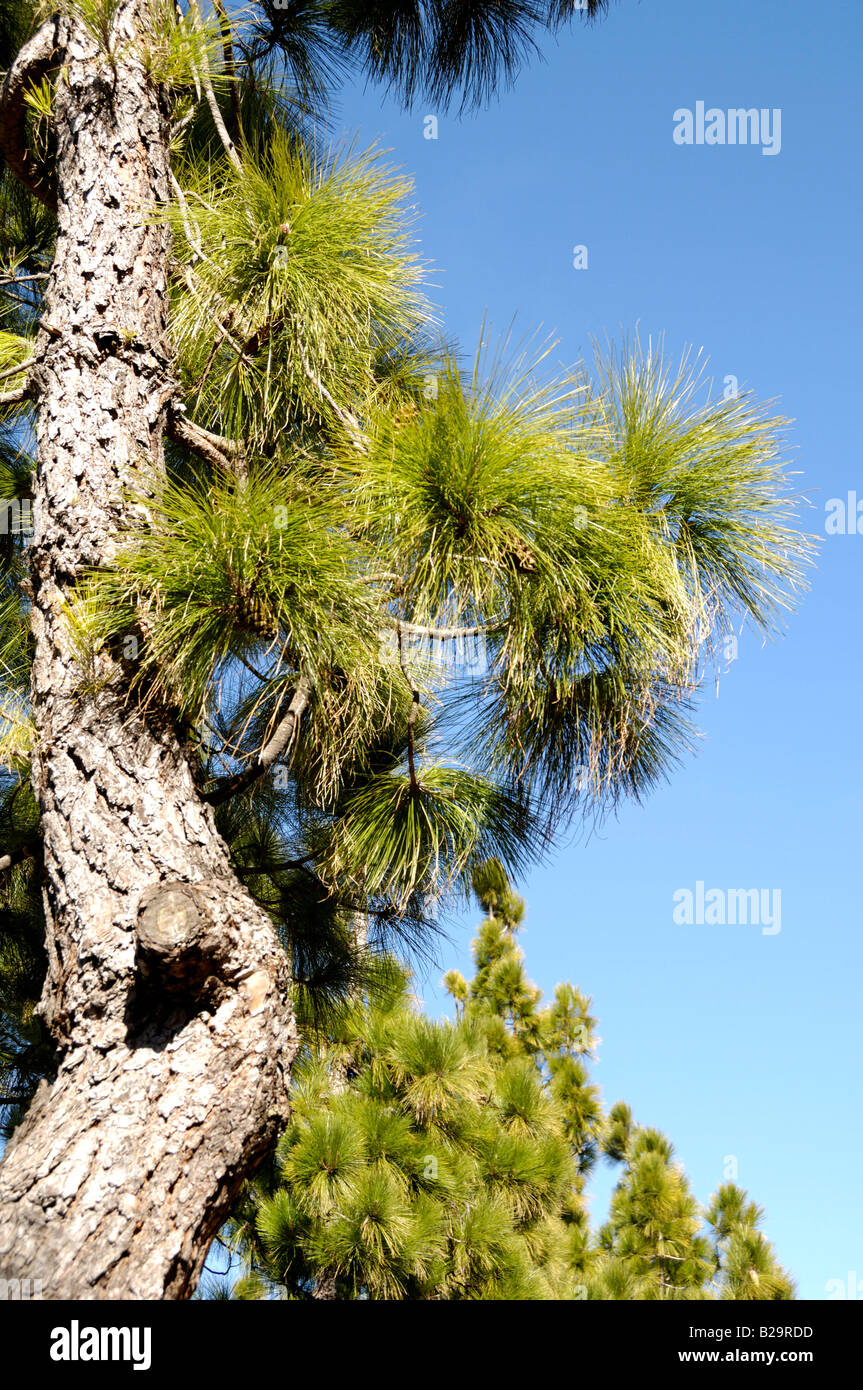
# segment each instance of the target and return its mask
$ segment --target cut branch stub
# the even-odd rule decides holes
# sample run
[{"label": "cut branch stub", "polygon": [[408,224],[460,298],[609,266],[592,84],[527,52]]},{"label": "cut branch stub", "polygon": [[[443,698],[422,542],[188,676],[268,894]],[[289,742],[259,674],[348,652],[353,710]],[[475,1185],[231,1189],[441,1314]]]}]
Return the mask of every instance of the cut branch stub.
[{"label": "cut branch stub", "polygon": [[156,984],[167,994],[187,996],[201,989],[209,977],[222,977],[230,955],[230,941],[223,926],[215,923],[201,894],[191,884],[166,884],[156,888],[142,898],[136,925],[137,961],[139,972],[151,985]]}]

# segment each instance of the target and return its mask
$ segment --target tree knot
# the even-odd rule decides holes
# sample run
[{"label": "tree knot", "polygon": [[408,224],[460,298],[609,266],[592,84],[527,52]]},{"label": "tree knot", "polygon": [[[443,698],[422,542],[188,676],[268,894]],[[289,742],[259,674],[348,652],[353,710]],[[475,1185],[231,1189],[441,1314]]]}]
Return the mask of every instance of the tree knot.
[{"label": "tree knot", "polygon": [[139,905],[136,927],[137,961],[140,974],[169,993],[187,995],[201,989],[209,977],[223,975],[229,948],[224,928],[214,920],[204,893],[191,883],[168,883],[158,885],[143,895]]}]

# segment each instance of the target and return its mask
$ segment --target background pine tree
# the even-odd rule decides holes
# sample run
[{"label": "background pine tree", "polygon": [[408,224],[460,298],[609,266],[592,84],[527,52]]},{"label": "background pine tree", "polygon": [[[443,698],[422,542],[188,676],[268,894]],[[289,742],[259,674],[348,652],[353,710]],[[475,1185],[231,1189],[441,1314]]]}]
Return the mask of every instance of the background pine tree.
[{"label": "background pine tree", "polygon": [[[722,1186],[705,1211],[698,1205],[664,1135],[634,1125],[628,1106],[618,1102],[606,1115],[586,1067],[598,1043],[589,999],[565,983],[549,1004],[528,980],[516,935],[525,910],[497,860],[475,868],[473,885],[486,913],[472,947],[476,972],[470,983],[454,970],[444,978],[459,1015],[454,1023],[430,1020],[417,1010],[406,976],[391,963],[363,998],[354,997],[336,1029],[308,1031],[297,1071],[294,1114],[270,1170],[249,1188],[225,1238],[247,1269],[235,1283],[204,1287],[201,1295],[242,1298],[606,1300],[791,1299],[794,1287],[757,1228],[763,1215],[733,1183]],[[623,1167],[605,1226],[593,1233],[584,1194],[600,1152]]]}]

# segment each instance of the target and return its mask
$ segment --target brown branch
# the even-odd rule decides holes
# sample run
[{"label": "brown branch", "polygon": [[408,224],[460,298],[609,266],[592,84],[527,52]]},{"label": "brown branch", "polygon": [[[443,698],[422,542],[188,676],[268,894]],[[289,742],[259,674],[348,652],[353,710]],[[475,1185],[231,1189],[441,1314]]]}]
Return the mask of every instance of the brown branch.
[{"label": "brown branch", "polygon": [[429,627],[401,621],[399,625],[406,635],[424,637],[434,640],[456,640],[479,636],[501,630],[506,625],[502,623],[458,628],[445,628]]},{"label": "brown branch", "polygon": [[10,170],[49,210],[56,211],[57,201],[52,172],[27,147],[26,118],[27,110],[26,93],[59,65],[59,18],[55,16],[45,22],[22,48],[8,72],[0,96],[0,147]]},{"label": "brown branch", "polygon": [[17,285],[32,281],[45,280],[49,280],[49,274],[45,272],[18,275],[10,272],[0,276],[0,287],[8,285]]},{"label": "brown branch", "polygon": [[31,844],[25,844],[10,852],[0,857],[0,872],[4,871],[24,861],[33,857]]},{"label": "brown branch", "polygon": [[411,793],[415,795],[419,793],[419,784],[416,773],[415,760],[415,728],[420,709],[420,693],[411,675],[405,659],[404,648],[404,626],[400,621],[397,625],[399,652],[399,660],[402,672],[411,691],[412,701],[407,730],[408,744],[408,761]]},{"label": "brown branch", "polygon": [[4,393],[0,393],[0,406],[15,404],[29,398],[31,393],[29,386],[23,386],[16,389]]},{"label": "brown branch", "polygon": [[175,407],[169,414],[166,434],[175,442],[184,445],[206,461],[238,476],[245,476],[245,470],[242,460],[243,455],[242,448],[237,442],[212,433],[189,419],[183,412]]},{"label": "brown branch", "polygon": [[235,776],[225,780],[213,790],[203,794],[203,799],[211,805],[218,806],[246,789],[267,772],[278,759],[294,742],[298,732],[301,717],[309,702],[312,691],[312,681],[305,675],[301,675],[286,713],[269,741],[250,766]]},{"label": "brown branch", "polygon": [[0,380],[16,375],[27,370],[36,361],[36,357],[34,356],[22,363],[14,364],[0,371]]},{"label": "brown branch", "polygon": [[[225,124],[215,95],[210,76],[208,60],[205,52],[201,80],[208,105],[219,137],[233,167],[238,173],[242,173],[242,163]],[[195,25],[203,37],[204,28],[197,0],[192,0],[191,9]]]},{"label": "brown branch", "polygon": [[244,145],[241,102],[233,47],[231,26],[222,0],[213,0],[222,35],[225,69],[229,80],[235,126],[238,142]]}]

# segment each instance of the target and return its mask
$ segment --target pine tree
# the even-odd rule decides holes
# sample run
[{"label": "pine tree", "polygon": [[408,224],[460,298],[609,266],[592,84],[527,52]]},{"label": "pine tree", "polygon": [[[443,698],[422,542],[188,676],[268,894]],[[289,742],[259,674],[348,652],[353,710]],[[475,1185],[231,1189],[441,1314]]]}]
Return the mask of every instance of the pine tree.
[{"label": "pine tree", "polygon": [[[584,1083],[579,1097],[563,1096],[549,1067],[573,1045],[587,1052],[595,1044],[586,1000],[568,991],[569,1019],[561,1005],[567,987],[540,1017],[540,992],[528,983],[512,933],[524,910],[497,861],[475,868],[472,878],[489,910],[473,950],[478,973],[469,986],[455,971],[445,978],[464,1008],[456,1024],[432,1021],[417,1011],[405,975],[392,964],[362,1001],[355,998],[346,1017],[324,1039],[318,1030],[309,1031],[295,1069],[294,1112],[271,1171],[250,1189],[232,1225],[232,1241],[244,1256],[249,1272],[234,1288],[235,1297],[426,1299],[542,1299],[571,1297],[585,1253],[587,1231],[579,1156],[593,1142],[600,1115],[595,1089]],[[342,1066],[346,1041],[352,1060],[347,1082]],[[504,974],[523,1005],[516,1010]],[[579,1023],[572,1027],[573,1001],[577,1001]]]},{"label": "pine tree", "polygon": [[[703,1291],[711,1272],[711,1246],[701,1233],[702,1216],[682,1168],[672,1162],[673,1147],[664,1135],[655,1129],[633,1128],[627,1106],[618,1105],[612,1112],[610,1156],[620,1154],[626,1171],[613,1196],[608,1222],[600,1233],[600,1246],[613,1258],[594,1273],[594,1290],[614,1289],[613,1263],[620,1265],[635,1292],[626,1296],[642,1299],[691,1299],[706,1295]],[[616,1296],[601,1291],[600,1297]]]},{"label": "pine tree", "polygon": [[763,1219],[763,1211],[747,1198],[747,1194],[733,1183],[724,1183],[712,1198],[706,1214],[707,1221],[712,1229],[715,1266],[719,1278],[720,1298],[738,1301],[787,1301],[794,1297],[794,1282],[777,1261],[772,1245],[758,1229]]},{"label": "pine tree", "polygon": [[[372,152],[326,147],[312,133],[339,64],[353,61],[409,99],[421,89],[469,106],[513,75],[540,32],[575,11],[569,3],[359,3],[257,8],[249,23],[150,0],[64,0],[48,19],[27,0],[3,0],[9,46],[0,106],[3,331],[0,335],[0,440],[9,472],[3,601],[4,914],[35,925],[39,908],[22,900],[39,889],[45,912],[47,979],[34,1020],[31,976],[40,956],[3,957],[6,1074],[22,1096],[40,1074],[47,1080],[8,1143],[0,1174],[0,1266],[7,1277],[51,1276],[51,1296],[183,1297],[194,1285],[211,1238],[285,1121],[299,1021],[356,990],[366,942],[427,942],[433,905],[492,855],[514,873],[573,815],[649,789],[688,744],[686,705],[706,653],[741,616],[768,630],[798,583],[807,548],[796,532],[781,460],[781,424],[748,397],[711,402],[690,365],[670,372],[655,349],[630,348],[553,379],[544,358],[479,360],[470,371],[438,337],[410,240],[409,185]],[[488,969],[527,1045],[533,1009],[509,960]],[[483,644],[485,671],[456,679],[439,654],[471,640]],[[10,518],[32,501],[34,533],[27,545]],[[565,1085],[580,1089],[577,1054],[571,1050]]]},{"label": "pine tree", "polygon": [[597,1234],[601,1253],[588,1272],[588,1297],[603,1300],[688,1300],[701,1299],[782,1301],[794,1298],[795,1283],[778,1262],[772,1246],[758,1229],[764,1213],[734,1183],[723,1184],[703,1212],[695,1201],[682,1168],[672,1162],[673,1147],[660,1131],[633,1126],[629,1107],[619,1102],[611,1109],[603,1146],[612,1161],[624,1163],[625,1171],[613,1195],[609,1219]]},{"label": "pine tree", "polygon": [[[248,1189],[226,1236],[247,1269],[231,1289],[225,1282],[204,1296],[301,1299],[660,1300],[792,1298],[793,1285],[757,1228],[763,1215],[738,1187],[726,1183],[702,1212],[665,1135],[634,1125],[629,1107],[619,1102],[605,1115],[586,1066],[599,1044],[590,1000],[568,984],[558,985],[549,1005],[527,977],[515,935],[525,913],[498,860],[475,867],[473,885],[486,914],[473,945],[475,975],[470,982],[453,969],[443,979],[458,1008],[456,1022],[433,1022],[417,1010],[406,975],[391,963],[363,1001],[356,998],[338,1027],[307,1032],[296,1070],[295,1110],[271,1168]],[[625,1166],[604,1227],[592,1233],[585,1198],[587,1183],[600,1153]],[[349,1076],[341,1070],[346,1041],[352,1058]]]}]

